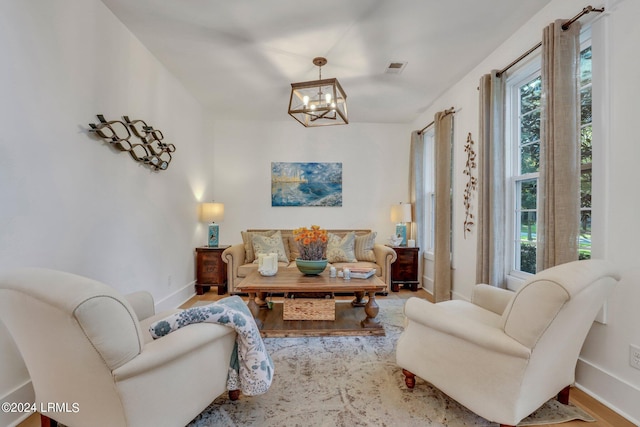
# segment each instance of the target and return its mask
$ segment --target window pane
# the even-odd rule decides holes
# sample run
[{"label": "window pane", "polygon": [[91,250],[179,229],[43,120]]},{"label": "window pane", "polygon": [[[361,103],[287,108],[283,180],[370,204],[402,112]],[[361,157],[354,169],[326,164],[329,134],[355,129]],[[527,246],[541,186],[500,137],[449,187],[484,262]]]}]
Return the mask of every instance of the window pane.
[{"label": "window pane", "polygon": [[529,173],[538,172],[540,163],[540,144],[537,142],[532,144],[526,145],[521,148],[520,169],[521,169],[520,173],[523,174]]},{"label": "window pane", "polygon": [[519,270],[523,272],[534,274],[536,273],[536,244],[524,243],[520,247],[519,256],[520,254]]},{"label": "window pane", "polygon": [[592,127],[593,126],[589,125],[582,128],[580,137],[581,149],[581,164],[588,164],[592,163]]},{"label": "window pane", "polygon": [[530,142],[539,141],[540,137],[540,112],[541,111],[537,110],[533,112],[522,116],[520,126],[520,143],[522,144]]},{"label": "window pane", "polygon": [[537,202],[537,179],[529,179],[516,182],[516,190],[518,199],[517,216],[517,231],[518,235],[516,241],[516,270],[531,273],[535,273],[536,264],[537,222],[537,214],[536,210]]},{"label": "window pane", "polygon": [[526,212],[521,212],[520,217],[521,217],[520,228],[520,237],[521,243],[526,244],[536,243],[537,217],[537,213],[534,211],[528,211]]},{"label": "window pane", "polygon": [[537,182],[536,178],[531,180],[522,181],[519,183],[520,203],[520,209],[524,211],[525,210],[535,210],[537,206]]},{"label": "window pane", "polygon": [[591,169],[587,169],[582,171],[581,176],[581,185],[580,194],[581,208],[591,208],[592,206],[591,202],[592,178],[592,173]]},{"label": "window pane", "polygon": [[580,226],[579,247],[579,259],[591,259],[591,209],[587,210],[581,210]]},{"label": "window pane", "polygon": [[520,87],[520,114],[525,114],[532,111],[540,108],[541,88],[541,78],[539,77],[525,85]]},{"label": "window pane", "polygon": [[591,83],[592,69],[592,55],[591,46],[581,51],[580,58],[580,85],[583,86],[587,84]]},{"label": "window pane", "polygon": [[592,95],[591,86],[586,87],[581,89],[580,94],[580,99],[581,107],[580,105],[581,117],[581,125],[587,124],[592,122]]}]

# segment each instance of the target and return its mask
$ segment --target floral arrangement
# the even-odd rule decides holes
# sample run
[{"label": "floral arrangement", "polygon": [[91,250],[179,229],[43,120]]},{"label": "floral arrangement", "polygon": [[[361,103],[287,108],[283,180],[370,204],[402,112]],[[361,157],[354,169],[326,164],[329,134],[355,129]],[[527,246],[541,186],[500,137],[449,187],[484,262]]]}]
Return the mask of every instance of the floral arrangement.
[{"label": "floral arrangement", "polygon": [[297,243],[300,254],[300,259],[305,260],[321,260],[326,258],[326,251],[328,238],[327,231],[322,229],[316,225],[312,225],[310,230],[303,226],[293,231],[294,239]]}]

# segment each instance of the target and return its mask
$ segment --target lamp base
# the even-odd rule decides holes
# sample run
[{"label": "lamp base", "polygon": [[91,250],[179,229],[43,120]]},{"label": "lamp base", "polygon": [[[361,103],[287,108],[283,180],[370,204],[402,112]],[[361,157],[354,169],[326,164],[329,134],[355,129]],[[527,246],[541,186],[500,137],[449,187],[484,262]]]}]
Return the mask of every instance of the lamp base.
[{"label": "lamp base", "polygon": [[400,242],[399,246],[406,246],[407,244],[407,228],[406,224],[397,224],[396,227],[396,236],[398,236],[402,237],[402,241]]},{"label": "lamp base", "polygon": [[213,223],[209,225],[208,232],[208,246],[211,247],[218,247],[219,245],[219,228],[218,224]]}]

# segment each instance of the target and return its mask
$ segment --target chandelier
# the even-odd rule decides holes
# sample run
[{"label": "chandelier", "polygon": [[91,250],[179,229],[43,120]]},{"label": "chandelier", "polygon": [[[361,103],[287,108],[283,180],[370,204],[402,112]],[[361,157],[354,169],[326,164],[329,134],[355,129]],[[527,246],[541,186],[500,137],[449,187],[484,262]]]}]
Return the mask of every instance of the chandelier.
[{"label": "chandelier", "polygon": [[319,79],[317,80],[290,84],[292,88],[289,105],[288,113],[305,127],[313,127],[335,125],[348,124],[346,100],[347,96],[336,78],[322,79],[321,71],[321,67],[327,64],[327,60],[322,57],[317,57],[313,59],[313,64],[319,67]]}]

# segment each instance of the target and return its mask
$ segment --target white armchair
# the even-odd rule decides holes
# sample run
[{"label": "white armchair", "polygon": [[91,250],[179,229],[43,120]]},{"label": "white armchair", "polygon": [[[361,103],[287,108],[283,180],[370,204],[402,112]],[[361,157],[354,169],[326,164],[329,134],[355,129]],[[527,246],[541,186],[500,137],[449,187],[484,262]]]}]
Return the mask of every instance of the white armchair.
[{"label": "white armchair", "polygon": [[[230,358],[235,344],[236,333],[233,329],[210,323],[194,324],[154,341],[148,330],[150,324],[176,311],[154,314],[153,298],[146,292],[137,292],[124,298],[106,284],[72,274],[42,269],[25,269],[0,275],[0,317],[12,335],[29,371],[35,392],[37,408],[48,403],[69,404],[68,410],[49,412],[41,420],[47,426],[51,419],[69,426],[115,426],[186,425],[225,390]],[[229,393],[237,399],[237,393]]]},{"label": "white armchair", "polygon": [[407,387],[414,388],[416,375],[430,383],[478,415],[505,426],[515,426],[556,394],[563,403],[568,403],[570,385],[574,382],[575,366],[584,341],[599,310],[619,278],[611,265],[602,259],[573,262],[550,268],[535,275],[515,293],[485,285],[476,285],[471,302],[456,300],[434,304],[418,298],[410,298],[405,305],[406,327],[398,341],[396,355],[397,363],[403,370]]}]

